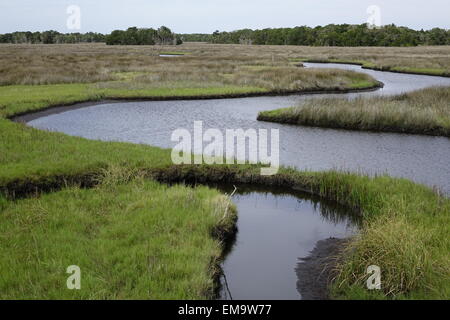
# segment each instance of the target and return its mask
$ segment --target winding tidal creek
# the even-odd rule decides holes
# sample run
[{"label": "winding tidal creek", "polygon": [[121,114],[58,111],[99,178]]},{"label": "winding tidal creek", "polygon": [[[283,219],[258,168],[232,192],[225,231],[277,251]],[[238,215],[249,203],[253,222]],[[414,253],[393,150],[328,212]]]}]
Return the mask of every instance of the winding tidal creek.
[{"label": "winding tidal creek", "polygon": [[[384,83],[384,88],[376,91],[341,94],[319,94],[211,100],[116,102],[70,108],[62,112],[57,110],[27,122],[33,127],[96,140],[130,142],[166,148],[175,147],[170,137],[173,131],[180,128],[193,130],[194,121],[203,121],[204,128],[229,129],[279,129],[280,143],[280,165],[316,171],[335,169],[372,175],[381,174],[405,178],[439,189],[450,195],[450,139],[445,137],[434,137],[402,134],[362,132],[295,126],[256,121],[258,112],[296,105],[307,99],[334,96],[352,98],[362,96],[393,95],[433,86],[450,86],[450,78],[405,74],[367,70],[355,65],[306,63],[307,68],[338,68],[367,73]],[[238,192],[233,198],[239,212],[238,233],[223,265],[222,290],[219,296],[223,299],[305,299],[323,298],[323,294],[314,290],[314,283],[308,283],[309,271],[302,266],[302,258],[307,257],[320,241],[330,238],[346,238],[357,232],[357,221],[350,211],[320,199],[312,199],[300,194],[293,194],[278,190],[263,190],[241,189],[238,185]]]}]

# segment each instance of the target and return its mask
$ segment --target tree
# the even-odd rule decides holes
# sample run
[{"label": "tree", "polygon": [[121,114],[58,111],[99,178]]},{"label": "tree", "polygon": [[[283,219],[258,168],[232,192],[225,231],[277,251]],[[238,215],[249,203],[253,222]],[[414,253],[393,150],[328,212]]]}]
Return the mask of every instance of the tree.
[{"label": "tree", "polygon": [[159,44],[166,45],[168,45],[173,44],[174,36],[174,35],[171,30],[168,27],[162,26],[158,29],[157,33],[159,41]]},{"label": "tree", "polygon": [[124,31],[120,30],[114,30],[111,34],[106,37],[106,44],[109,45],[117,45],[122,44],[122,40],[124,37]]}]

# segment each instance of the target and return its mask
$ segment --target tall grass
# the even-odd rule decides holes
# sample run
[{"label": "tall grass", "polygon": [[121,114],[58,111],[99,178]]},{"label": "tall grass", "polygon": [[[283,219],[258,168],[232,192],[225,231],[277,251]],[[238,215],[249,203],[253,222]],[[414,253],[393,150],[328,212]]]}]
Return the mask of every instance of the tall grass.
[{"label": "tall grass", "polygon": [[168,46],[108,46],[100,44],[40,45],[0,45],[0,85],[12,85],[109,82],[121,79],[121,73],[137,73],[148,76],[146,81],[153,76],[165,74],[162,79],[174,78],[175,83],[181,74],[204,84],[212,80],[220,82],[224,81],[223,75],[239,73],[243,66],[290,67],[294,67],[295,62],[308,60],[361,63],[368,67],[386,70],[425,73],[436,75],[450,74],[450,46],[398,48],[357,47],[353,48],[283,46],[251,46],[202,44],[188,43],[179,47],[179,53],[190,53],[176,58],[163,58],[158,55],[171,49]]},{"label": "tall grass", "polygon": [[[448,299],[450,292],[450,242],[448,236],[450,229],[450,200],[432,193],[431,191],[406,182],[394,182],[391,178],[373,179],[360,197],[361,206],[365,214],[365,224],[360,233],[345,250],[336,271],[337,275],[333,283],[333,294],[335,298],[358,299]],[[367,275],[366,270],[371,264],[381,267],[382,291],[368,291],[366,285]],[[372,193],[381,186],[385,188],[382,192]],[[369,185],[379,185],[376,189]],[[356,190],[359,186],[353,186]]]},{"label": "tall grass", "polygon": [[450,87],[434,87],[392,97],[359,98],[351,100],[339,98],[328,98],[308,101],[296,107],[263,112],[259,113],[258,120],[311,126],[360,130],[381,131],[445,136],[450,137]]},{"label": "tall grass", "polygon": [[[5,299],[204,299],[213,297],[218,264],[222,253],[222,239],[213,238],[220,229],[222,234],[231,232],[235,222],[236,213],[228,198],[216,191],[204,187],[194,188],[179,186],[168,187],[155,182],[139,179],[124,183],[124,174],[116,170],[111,174],[107,174],[103,183],[91,191],[74,187],[40,197],[9,203],[0,216],[0,270],[0,298]],[[81,290],[68,290],[66,286],[66,268],[74,264],[81,268]]]}]

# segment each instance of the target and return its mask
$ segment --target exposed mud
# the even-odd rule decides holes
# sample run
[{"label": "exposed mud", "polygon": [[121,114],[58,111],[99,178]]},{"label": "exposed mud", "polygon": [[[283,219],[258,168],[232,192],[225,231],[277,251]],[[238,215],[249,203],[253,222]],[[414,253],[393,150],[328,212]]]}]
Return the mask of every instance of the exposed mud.
[{"label": "exposed mud", "polygon": [[331,238],[317,242],[316,246],[309,256],[301,259],[297,266],[296,271],[298,279],[297,284],[297,289],[302,296],[302,300],[325,300],[330,299],[329,292],[329,286],[335,274],[335,268],[339,254],[343,249],[349,240],[345,239]]}]

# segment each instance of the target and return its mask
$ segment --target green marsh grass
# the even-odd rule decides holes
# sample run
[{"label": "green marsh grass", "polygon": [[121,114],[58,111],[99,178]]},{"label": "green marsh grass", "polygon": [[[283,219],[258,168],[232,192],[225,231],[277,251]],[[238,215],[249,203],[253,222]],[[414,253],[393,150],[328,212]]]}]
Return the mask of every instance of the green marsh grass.
[{"label": "green marsh grass", "polygon": [[[311,172],[282,168],[276,176],[264,177],[254,168],[217,166],[213,167],[193,166],[169,168],[160,174],[168,181],[172,179],[179,181],[205,181],[238,183],[250,183],[258,185],[286,187],[317,195],[337,202],[360,214],[364,221],[358,236],[353,237],[337,259],[338,263],[334,268],[335,277],[331,284],[332,298],[339,299],[448,299],[450,291],[450,280],[448,276],[450,269],[450,199],[436,191],[405,179],[392,178],[386,175],[372,177],[336,171],[320,172]],[[380,266],[382,273],[382,290],[374,292],[367,289],[367,268],[372,265]]]},{"label": "green marsh grass", "polygon": [[[206,299],[213,297],[215,287],[214,283],[223,249],[222,239],[213,237],[217,229],[226,234],[232,232],[236,217],[235,209],[228,198],[217,191],[204,187],[167,186],[137,178],[129,182],[123,183],[109,176],[105,182],[90,190],[72,187],[36,198],[20,200],[8,205],[2,210],[0,227],[1,257],[0,298],[5,299]],[[68,290],[66,286],[66,268],[74,264],[81,268],[81,290]]]},{"label": "green marsh grass", "polygon": [[175,51],[163,51],[159,53],[161,54],[159,55],[170,55],[181,56],[185,55],[190,54],[189,52]]},{"label": "green marsh grass", "polygon": [[262,112],[258,115],[258,120],[265,121],[332,128],[407,133],[433,135],[450,137],[450,87],[434,87],[392,97],[359,98],[350,100],[342,98],[329,98],[312,100],[295,107]]},{"label": "green marsh grass", "polygon": [[[6,117],[55,105],[114,97],[148,97],[155,94],[174,96],[178,93],[202,94],[207,90],[248,90],[240,83],[232,85],[233,81],[243,81],[237,74],[247,77],[248,83],[259,83],[251,90],[270,90],[278,87],[264,77],[283,81],[293,79],[289,73],[283,77],[277,68],[289,71],[290,59],[308,56],[334,56],[339,51],[333,48],[277,47],[188,45],[182,49],[193,53],[180,59],[187,63],[188,69],[174,65],[160,66],[159,47],[115,47],[110,49],[101,45],[25,46],[0,46],[2,83],[10,85],[0,87],[0,256],[0,296],[5,299],[20,298],[61,299],[161,299],[174,298],[201,299],[210,297],[218,259],[223,250],[217,234],[233,229],[235,216],[228,198],[209,188],[168,187],[154,181],[224,182],[290,186],[337,201],[361,212],[366,222],[360,236],[353,239],[336,268],[338,275],[333,284],[333,296],[339,298],[364,298],[403,299],[414,298],[447,299],[449,295],[449,252],[450,200],[425,187],[406,180],[383,176],[373,178],[340,172],[301,172],[283,168],[277,176],[263,177],[256,166],[171,166],[170,151],[148,146],[124,143],[92,141],[59,133],[38,130],[10,121]],[[339,49],[346,58],[368,59],[369,55],[387,61],[393,54],[400,63],[430,61],[428,68],[447,67],[448,47],[437,48]],[[383,276],[383,290],[375,295],[365,289],[365,268],[372,264],[380,265]],[[82,291],[75,292],[65,289],[66,267],[78,263],[82,270]],[[340,85],[318,72],[306,83],[320,88],[322,84]],[[355,85],[354,74],[349,77],[339,71],[335,79],[348,78],[346,85]],[[127,90],[113,84],[120,81],[133,83]],[[180,72],[197,68],[196,75],[185,75]],[[164,81],[164,87],[155,87],[154,75],[158,81]],[[208,87],[205,82],[219,81],[217,87]],[[249,72],[244,68],[258,66]],[[186,87],[189,82],[196,86]]]}]

